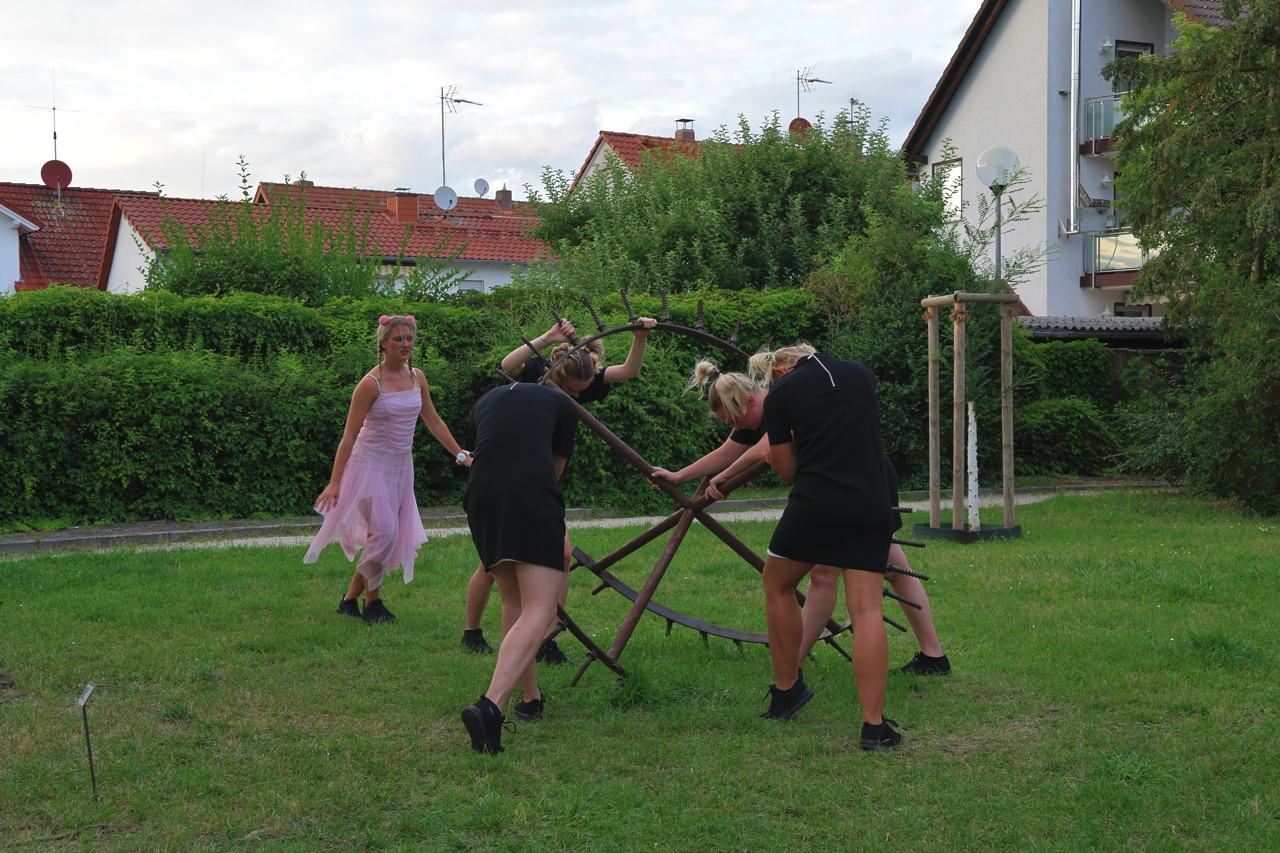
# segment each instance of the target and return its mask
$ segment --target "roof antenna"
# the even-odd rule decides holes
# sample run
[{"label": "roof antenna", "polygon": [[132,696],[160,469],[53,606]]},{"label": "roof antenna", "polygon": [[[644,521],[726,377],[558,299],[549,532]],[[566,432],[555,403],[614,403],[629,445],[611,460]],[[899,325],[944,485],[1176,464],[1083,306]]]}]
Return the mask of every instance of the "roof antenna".
[{"label": "roof antenna", "polygon": [[[72,177],[71,168],[58,159],[57,144],[56,116],[59,108],[56,104],[56,80],[51,69],[51,87],[54,105],[49,107],[32,105],[27,106],[52,112],[53,126],[52,138],[54,158],[43,165],[41,171],[42,181],[49,187],[55,189],[56,196],[55,205],[59,210],[62,208],[61,189],[69,185]],[[68,112],[80,112],[77,110],[63,109]]]},{"label": "roof antenna", "polygon": [[451,114],[459,113],[459,104],[469,104],[479,106],[483,104],[462,98],[457,96],[460,86],[456,85],[441,88],[440,93],[441,111],[441,148],[442,170],[442,186],[436,191],[435,198],[438,207],[446,212],[456,206],[457,200],[457,195],[447,184],[445,145],[445,113],[446,107]]},{"label": "roof antenna", "polygon": [[796,92],[797,106],[796,115],[800,118],[800,96],[802,91],[806,93],[814,91],[812,84],[817,83],[831,84],[833,82],[810,76],[814,69],[810,66],[796,72]]}]

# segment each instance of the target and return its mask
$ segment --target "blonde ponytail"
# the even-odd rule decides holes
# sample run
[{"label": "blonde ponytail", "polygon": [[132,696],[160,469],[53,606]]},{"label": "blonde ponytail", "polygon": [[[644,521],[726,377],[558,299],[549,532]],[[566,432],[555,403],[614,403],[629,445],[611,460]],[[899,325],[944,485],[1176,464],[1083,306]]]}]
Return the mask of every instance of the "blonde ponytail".
[{"label": "blonde ponytail", "polygon": [[563,388],[565,378],[571,378],[581,381],[593,381],[603,360],[604,350],[603,346],[598,339],[572,352],[573,348],[570,343],[562,343],[555,347],[551,356],[552,366],[550,372],[550,380]]},{"label": "blonde ponytail", "polygon": [[758,385],[742,373],[722,373],[711,361],[701,361],[695,366],[692,377],[686,386],[686,390],[697,390],[706,397],[711,413],[723,413],[730,422],[737,419],[750,408],[748,396],[758,390]]},{"label": "blonde ponytail", "polygon": [[810,345],[801,343],[791,346],[780,348],[772,352],[762,351],[752,356],[749,362],[749,369],[762,387],[769,387],[790,369],[800,360],[815,353],[816,349]]}]

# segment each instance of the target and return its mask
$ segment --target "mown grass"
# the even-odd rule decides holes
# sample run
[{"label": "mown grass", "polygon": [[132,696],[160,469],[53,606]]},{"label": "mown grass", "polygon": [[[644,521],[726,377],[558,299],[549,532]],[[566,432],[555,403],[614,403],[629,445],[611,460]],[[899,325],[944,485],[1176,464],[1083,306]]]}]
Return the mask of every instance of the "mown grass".
[{"label": "mown grass", "polygon": [[[1280,642],[1276,557],[1280,526],[1163,492],[1058,497],[1019,509],[1024,540],[912,551],[913,564],[926,573],[940,633],[956,671],[950,679],[891,678],[886,712],[901,723],[908,739],[897,753],[862,754],[852,680],[843,659],[823,646],[805,670],[818,695],[795,719],[781,724],[759,720],[770,675],[766,649],[710,641],[647,616],[622,657],[632,677],[622,687],[598,664],[572,689],[573,666],[543,671],[548,716],[505,737],[507,751],[496,759],[472,754],[457,714],[486,687],[494,660],[459,648],[464,585],[475,556],[465,537],[436,538],[422,550],[415,582],[386,587],[398,624],[373,629],[331,613],[350,571],[334,548],[315,566],[301,565],[301,547],[65,555],[0,563],[0,666],[15,682],[0,698],[0,846],[100,822],[108,826],[20,850],[609,850],[880,851],[1275,850],[1280,832],[1276,657]],[[696,528],[659,591],[659,600],[711,621],[763,631],[758,576]],[[606,645],[628,604],[611,591],[592,597],[593,575],[576,572],[569,610]],[[105,684],[89,703],[101,799],[92,801],[77,696],[89,680]],[[574,530],[574,544],[601,555],[637,530]],[[618,571],[637,587],[656,553],[653,545]],[[733,523],[748,544],[762,549],[773,525]],[[891,656],[900,664],[915,651],[911,639],[891,631]],[[487,634],[497,634],[496,608],[486,620]]]}]

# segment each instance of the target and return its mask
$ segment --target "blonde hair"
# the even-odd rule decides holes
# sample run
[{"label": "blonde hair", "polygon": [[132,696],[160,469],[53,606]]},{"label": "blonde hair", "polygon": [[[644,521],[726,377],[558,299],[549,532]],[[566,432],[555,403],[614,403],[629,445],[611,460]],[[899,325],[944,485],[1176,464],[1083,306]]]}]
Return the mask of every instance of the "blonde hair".
[{"label": "blonde hair", "polygon": [[815,353],[816,349],[810,345],[802,343],[780,348],[772,352],[764,351],[758,352],[750,358],[749,366],[752,373],[763,387],[769,387],[800,360]]},{"label": "blonde hair", "polygon": [[709,361],[700,361],[695,367],[692,377],[686,386],[686,390],[697,389],[701,394],[705,394],[711,413],[723,412],[731,422],[743,415],[750,407],[749,395],[758,390],[759,386],[746,375],[739,373],[722,373],[715,364]]},{"label": "blonde hair", "polygon": [[551,358],[552,363],[549,379],[558,386],[563,386],[565,378],[572,378],[581,381],[593,381],[603,361],[604,351],[603,344],[597,339],[571,352],[574,348],[568,343],[561,343],[552,351]]},{"label": "blonde hair", "polygon": [[[402,315],[384,316],[379,319],[379,325],[376,335],[378,358],[378,367],[380,368],[385,356],[384,342],[391,336],[393,329],[403,326],[407,326],[413,331],[416,344],[416,321],[412,316]],[[413,351],[411,350],[408,365],[411,375],[413,372]]]}]

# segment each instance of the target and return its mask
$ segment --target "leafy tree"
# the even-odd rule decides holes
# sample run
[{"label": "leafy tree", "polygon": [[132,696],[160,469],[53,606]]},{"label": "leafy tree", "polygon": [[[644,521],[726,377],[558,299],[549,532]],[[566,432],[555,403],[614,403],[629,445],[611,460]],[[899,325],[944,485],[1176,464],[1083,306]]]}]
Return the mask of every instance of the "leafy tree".
[{"label": "leafy tree", "polygon": [[1182,376],[1164,383],[1146,382],[1148,389],[1166,388],[1163,402],[1131,407],[1133,429],[1157,423],[1160,431],[1137,441],[1150,464],[1152,447],[1172,448],[1154,468],[1166,468],[1176,459],[1195,488],[1267,513],[1280,512],[1280,285],[1280,11],[1280,0],[1223,0],[1223,14],[1235,23],[1221,30],[1177,18],[1180,36],[1169,56],[1121,59],[1103,69],[1108,78],[1130,85],[1123,104],[1127,117],[1117,129],[1117,188],[1128,196],[1118,203],[1143,249],[1159,253],[1142,268],[1134,293],[1168,298],[1166,327],[1187,336],[1191,350]]},{"label": "leafy tree", "polygon": [[605,166],[575,187],[566,172],[545,169],[542,190],[529,189],[531,200],[539,204],[542,224],[533,234],[551,247],[556,263],[529,273],[531,281],[549,280],[588,291],[611,292],[625,286],[635,292],[665,289],[671,292],[715,288],[734,290],[802,285],[818,257],[836,253],[849,235],[866,228],[869,212],[892,204],[906,181],[905,164],[888,143],[883,127],[872,128],[865,107],[851,115],[842,112],[829,127],[821,120],[803,135],[792,135],[774,114],[757,132],[742,118],[735,131],[721,128],[689,153],[671,146],[647,152],[635,173],[612,155]]}]

